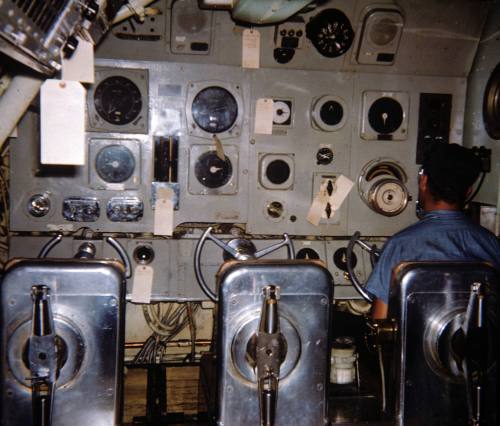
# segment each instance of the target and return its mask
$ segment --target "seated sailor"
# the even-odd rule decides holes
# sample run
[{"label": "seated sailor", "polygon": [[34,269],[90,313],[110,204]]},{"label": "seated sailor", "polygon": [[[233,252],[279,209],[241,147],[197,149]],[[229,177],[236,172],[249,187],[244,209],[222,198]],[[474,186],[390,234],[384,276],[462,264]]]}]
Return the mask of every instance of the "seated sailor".
[{"label": "seated sailor", "polygon": [[500,271],[500,243],[493,233],[469,220],[463,211],[467,199],[472,191],[472,186],[479,176],[481,169],[480,160],[471,150],[456,144],[438,144],[433,145],[427,154],[419,174],[419,185],[418,205],[422,208],[421,220],[396,234],[387,241],[371,275],[368,280],[366,288],[375,298],[372,310],[372,318],[379,319],[387,317],[389,291],[392,269],[402,261],[487,261]]}]

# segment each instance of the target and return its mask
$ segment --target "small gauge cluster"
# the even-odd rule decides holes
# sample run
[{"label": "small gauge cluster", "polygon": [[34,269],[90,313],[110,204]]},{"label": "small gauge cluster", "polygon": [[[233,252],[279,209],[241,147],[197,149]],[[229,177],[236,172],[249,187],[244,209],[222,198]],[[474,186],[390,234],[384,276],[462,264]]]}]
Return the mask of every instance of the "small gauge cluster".
[{"label": "small gauge cluster", "polygon": [[144,69],[106,68],[96,68],[95,75],[95,82],[88,91],[87,98],[88,120],[87,127],[89,131],[101,132],[148,133],[149,98],[148,93],[148,70]]}]

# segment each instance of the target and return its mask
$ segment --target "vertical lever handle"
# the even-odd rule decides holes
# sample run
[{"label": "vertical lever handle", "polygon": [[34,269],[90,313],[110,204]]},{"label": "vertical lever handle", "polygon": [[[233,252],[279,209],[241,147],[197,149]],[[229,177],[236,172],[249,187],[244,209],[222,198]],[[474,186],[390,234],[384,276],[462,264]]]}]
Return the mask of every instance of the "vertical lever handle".
[{"label": "vertical lever handle", "polygon": [[36,285],[32,287],[32,301],[33,305],[32,318],[32,332],[28,342],[29,347],[28,352],[29,367],[31,372],[32,406],[33,426],[51,426],[52,411],[57,371],[57,360],[54,324],[50,301],[50,289],[44,285]]},{"label": "vertical lever handle", "polygon": [[464,374],[469,413],[469,424],[474,426],[484,424],[482,417],[483,411],[484,397],[487,373],[488,335],[486,327],[487,322],[485,316],[485,295],[482,283],[472,283],[465,319],[462,328],[465,339],[465,343],[466,349],[462,364]]},{"label": "vertical lever handle", "polygon": [[286,357],[287,347],[286,341],[280,330],[278,306],[279,292],[279,288],[271,284],[263,289],[264,296],[258,332],[254,334],[248,343],[247,348],[248,357],[257,374],[260,414],[260,426],[274,426],[275,422],[280,371],[280,367]]}]

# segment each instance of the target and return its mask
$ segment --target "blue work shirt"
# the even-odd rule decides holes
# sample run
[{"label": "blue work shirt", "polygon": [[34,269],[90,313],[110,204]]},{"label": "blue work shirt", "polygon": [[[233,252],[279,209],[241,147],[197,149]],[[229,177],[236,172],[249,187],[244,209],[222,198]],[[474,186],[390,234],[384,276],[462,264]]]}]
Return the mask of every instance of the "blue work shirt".
[{"label": "blue work shirt", "polygon": [[367,291],[387,304],[392,271],[395,266],[404,261],[490,261],[496,269],[500,271],[500,242],[490,231],[472,222],[461,211],[437,210],[426,213],[420,221],[408,227],[396,234],[385,243],[382,253],[369,278],[366,287]]}]

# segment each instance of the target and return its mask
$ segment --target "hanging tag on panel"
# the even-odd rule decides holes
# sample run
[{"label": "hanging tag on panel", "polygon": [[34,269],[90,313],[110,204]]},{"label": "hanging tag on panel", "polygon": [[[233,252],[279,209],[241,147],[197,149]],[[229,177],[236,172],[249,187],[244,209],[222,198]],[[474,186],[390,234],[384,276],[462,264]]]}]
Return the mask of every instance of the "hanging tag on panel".
[{"label": "hanging tag on panel", "polygon": [[322,215],[325,210],[329,198],[327,189],[328,181],[327,179],[323,179],[320,188],[313,201],[310,208],[306,218],[308,222],[309,222],[315,226],[319,225]]},{"label": "hanging tag on panel", "polygon": [[335,182],[334,190],[330,198],[330,202],[332,206],[333,213],[340,209],[341,206],[352,188],[354,184],[352,181],[343,175],[340,175]]},{"label": "hanging tag on panel", "polygon": [[161,235],[172,236],[174,228],[174,200],[173,202],[174,193],[171,188],[158,188],[154,214],[154,235]]},{"label": "hanging tag on panel", "polygon": [[247,68],[258,69],[260,66],[260,34],[258,30],[254,29],[246,29],[243,31],[242,42],[242,67]]},{"label": "hanging tag on panel", "polygon": [[255,116],[254,133],[259,134],[272,134],[273,121],[274,109],[274,104],[273,99],[267,98],[262,98],[257,100]]},{"label": "hanging tag on panel", "polygon": [[225,161],[226,156],[225,155],[222,143],[218,137],[216,136],[218,135],[213,135],[213,142],[214,140],[216,150],[216,154],[217,156],[220,160]]},{"label": "hanging tag on panel", "polygon": [[72,56],[68,59],[62,58],[62,79],[65,80],[79,81],[83,83],[94,83],[94,47],[92,43],[79,37],[78,39],[78,45]]},{"label": "hanging tag on panel", "polygon": [[135,303],[150,303],[152,290],[154,270],[151,266],[143,265],[139,265],[134,269],[134,274],[132,292],[131,301]]},{"label": "hanging tag on panel", "polygon": [[44,82],[41,88],[41,159],[41,164],[85,165],[85,89],[78,81],[55,80],[51,79]]}]

